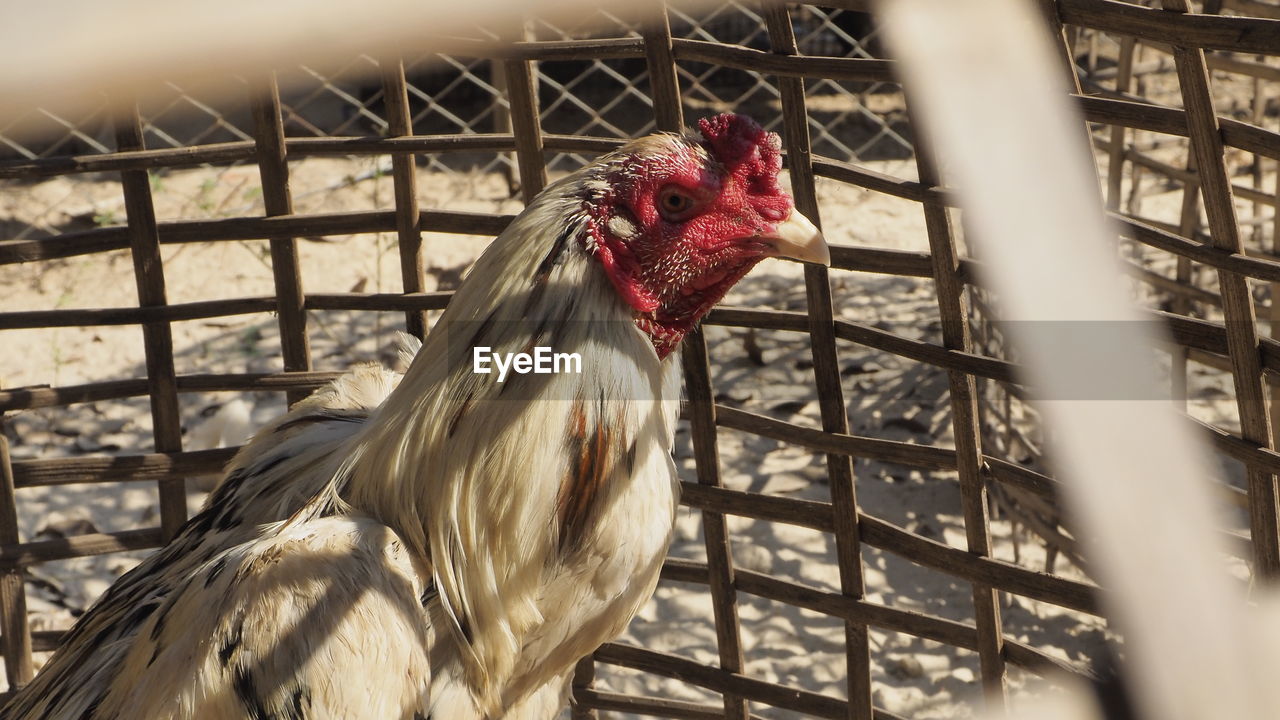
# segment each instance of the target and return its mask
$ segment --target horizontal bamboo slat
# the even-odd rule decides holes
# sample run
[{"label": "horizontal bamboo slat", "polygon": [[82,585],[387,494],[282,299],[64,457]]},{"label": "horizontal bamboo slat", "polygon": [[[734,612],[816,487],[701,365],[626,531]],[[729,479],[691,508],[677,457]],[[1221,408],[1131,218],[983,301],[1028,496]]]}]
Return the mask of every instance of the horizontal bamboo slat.
[{"label": "horizontal bamboo slat", "polygon": [[49,540],[35,541],[0,547],[0,568],[23,567],[45,562],[80,557],[85,557],[130,550],[139,550],[155,548],[163,545],[163,535],[159,527],[104,533],[96,533]]},{"label": "horizontal bamboo slat", "polygon": [[1147,40],[1211,50],[1226,50],[1267,55],[1280,55],[1280,21],[1267,19],[1173,13],[1112,0],[1057,0],[1055,4],[1059,19],[1064,23]]},{"label": "horizontal bamboo slat", "polygon": [[[719,720],[723,718],[723,708],[673,699],[631,696],[617,693],[603,692],[589,688],[577,688],[574,694],[574,703],[587,708],[645,715],[651,715],[679,720]],[[759,718],[752,714],[750,718]]]},{"label": "horizontal bamboo slat", "polygon": [[174,479],[185,476],[218,473],[239,448],[218,448],[216,449],[135,455],[101,456],[70,458],[25,460],[13,463],[16,488],[59,485],[112,482],[155,481]]},{"label": "horizontal bamboo slat", "polygon": [[[617,643],[607,643],[594,653],[595,661],[623,666],[676,679],[724,694],[728,693],[776,707],[823,718],[842,719],[846,717],[846,703],[838,699],[817,693],[774,684],[714,667],[701,665],[691,660],[668,654]],[[900,716],[877,709],[874,716],[878,720],[903,720]]]},{"label": "horizontal bamboo slat", "polygon": [[[282,235],[304,237],[395,232],[395,212],[371,210],[342,213],[166,222],[157,224],[161,244],[241,240],[265,240]],[[0,265],[70,257],[128,248],[127,228],[107,227],[66,234],[52,239],[13,241],[0,244]],[[423,210],[420,227],[422,232],[492,235],[499,234],[514,217],[456,211]]]},{"label": "horizontal bamboo slat", "polygon": [[[1033,571],[998,560],[973,555],[964,550],[924,538],[877,518],[859,513],[859,533],[864,543],[893,553],[926,567],[969,580],[975,580],[998,587],[1006,591],[1096,615],[1100,614],[1095,595],[1098,589],[1093,586]],[[777,497],[684,483],[682,502],[695,508],[798,525],[826,532],[833,532],[830,503]]]},{"label": "horizontal bamboo slat", "polygon": [[[10,390],[0,390],[0,412],[58,406],[142,396],[147,393],[145,379],[128,379],[58,387],[37,386]],[[303,390],[313,390],[336,378],[341,373],[322,371],[301,372],[179,375],[177,379],[178,392],[243,392]]]},{"label": "horizontal bamboo slat", "polygon": [[[846,597],[835,592],[777,578],[759,572],[743,570],[736,577],[736,588],[741,592],[833,616],[856,620],[887,631],[898,632],[973,651],[977,650],[977,631],[975,625],[955,621],[924,613]],[[1008,661],[1043,676],[1061,672],[1092,678],[1092,673],[1086,668],[1062,661],[1006,635],[1004,642]],[[669,558],[664,565],[662,577],[668,581],[698,584],[707,584],[706,567],[703,563]]]}]

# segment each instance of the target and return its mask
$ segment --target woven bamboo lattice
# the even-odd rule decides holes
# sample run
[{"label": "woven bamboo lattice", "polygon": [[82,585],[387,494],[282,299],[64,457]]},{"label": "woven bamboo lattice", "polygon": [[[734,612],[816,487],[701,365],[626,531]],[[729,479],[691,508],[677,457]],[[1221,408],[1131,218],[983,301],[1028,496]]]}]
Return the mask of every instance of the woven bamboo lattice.
[{"label": "woven bamboo lattice", "polygon": [[[967,256],[951,220],[953,199],[927,153],[916,154],[911,177],[899,177],[813,152],[811,100],[817,80],[894,85],[892,59],[801,55],[795,19],[805,8],[775,6],[758,11],[768,49],[672,37],[670,16],[626,37],[516,42],[492,54],[503,75],[511,130],[446,134],[415,132],[403,60],[386,54],[377,61],[383,95],[385,136],[300,137],[287,134],[275,75],[249,79],[249,140],[149,149],[138,107],[113,122],[114,151],[0,163],[0,183],[117,173],[126,211],[122,223],[0,243],[0,264],[28,266],[128,249],[137,286],[137,306],[0,312],[0,330],[106,326],[141,327],[146,374],[85,384],[0,388],[0,413],[72,411],[82,405],[148,398],[154,432],[149,452],[10,459],[9,440],[0,434],[0,639],[10,688],[31,680],[34,654],[55,648],[62,632],[30,630],[27,571],[59,560],[158,547],[187,519],[186,478],[217,472],[235,449],[184,450],[181,397],[198,393],[283,393],[295,401],[337,374],[315,370],[309,335],[326,314],[353,311],[383,312],[420,337],[451,293],[427,289],[423,233],[497,234],[512,216],[449,209],[449,197],[421,197],[414,163],[461,152],[514,157],[525,202],[548,182],[548,161],[565,152],[590,157],[620,145],[619,138],[545,132],[554,123],[540,106],[535,70],[563,62],[625,58],[645,62],[646,81],[630,90],[650,99],[653,128],[680,129],[689,114],[689,65],[732,69],[772,88],[798,210],[820,223],[819,181],[919,204],[929,251],[835,246],[831,269],[804,268],[805,311],[720,306],[707,324],[777,333],[809,345],[821,427],[781,419],[721,400],[704,332],[693,333],[685,347],[686,413],[697,474],[685,478],[682,503],[700,514],[707,560],[669,559],[662,581],[705,593],[714,611],[717,658],[711,663],[623,643],[609,643],[580,665],[574,682],[575,718],[613,711],[681,718],[745,717],[782,711],[827,718],[898,717],[875,707],[878,683],[873,632],[900,633],[977,654],[980,686],[1000,703],[1011,672],[1091,672],[1008,633],[1002,593],[1097,617],[1097,588],[1086,580],[995,555],[989,491],[1014,518],[1086,566],[1057,507],[1055,486],[1012,358],[1005,354],[980,287],[978,261]],[[1154,8],[1103,0],[1048,1],[1045,31],[1060,38],[1064,62],[1082,66],[1074,101],[1092,126],[1105,196],[1154,317],[1173,332],[1170,380],[1184,397],[1189,374],[1199,367],[1231,378],[1230,414],[1198,428],[1220,454],[1244,469],[1215,480],[1249,512],[1239,550],[1259,579],[1280,574],[1280,532],[1275,475],[1280,469],[1267,408],[1280,372],[1280,342],[1259,332],[1256,315],[1280,323],[1269,289],[1280,286],[1275,165],[1280,156],[1274,83],[1280,79],[1280,8],[1254,0],[1222,0],[1194,13],[1180,0]],[[850,427],[844,355],[866,347],[944,374],[952,444],[905,442]],[[844,675],[833,693],[753,674],[738,615],[745,597],[805,610],[843,624]],[[160,510],[150,525],[48,539],[20,537],[18,515],[24,489],[123,481],[156,483]],[[257,296],[169,303],[162,249],[173,244],[267,241],[274,292]],[[280,366],[269,373],[177,374],[172,325],[255,313],[277,314]],[[957,484],[963,534],[951,543],[860,510],[854,459],[929,473],[932,482]],[[299,261],[299,238],[380,234],[398,239],[400,292],[311,292]],[[395,201],[390,209],[296,214],[290,164],[306,157],[390,157]],[[172,168],[257,164],[264,214],[157,220],[151,174]],[[765,438],[824,457],[828,498],[820,500],[724,487],[720,432]],[[839,585],[820,587],[736,565],[733,519],[743,517],[825,533],[834,545]],[[937,334],[910,337],[842,317],[832,298],[832,284],[861,273],[925,279],[936,301]],[[972,604],[962,621],[883,601],[866,591],[871,552],[890,553],[971,588]],[[718,701],[644,697],[597,689],[592,680],[601,666],[618,666],[675,679],[706,691]],[[1182,193],[1180,224],[1143,214],[1144,198],[1172,189]],[[1217,91],[1246,84],[1236,108]],[[860,0],[828,3],[851,12],[868,10]]]}]

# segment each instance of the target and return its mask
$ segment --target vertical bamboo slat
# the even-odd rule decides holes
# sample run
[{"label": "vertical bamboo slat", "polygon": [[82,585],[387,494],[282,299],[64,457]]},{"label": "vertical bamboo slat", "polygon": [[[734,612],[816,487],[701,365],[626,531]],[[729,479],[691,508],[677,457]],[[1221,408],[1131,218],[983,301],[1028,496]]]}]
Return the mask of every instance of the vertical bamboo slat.
[{"label": "vertical bamboo slat", "polygon": [[571,720],[597,720],[598,712],[584,701],[585,696],[591,691],[594,683],[595,669],[595,661],[593,655],[587,655],[579,660],[575,666],[571,683]]},{"label": "vertical bamboo slat", "polygon": [[[27,613],[25,574],[21,566],[0,567],[0,628],[6,677],[11,690],[27,685],[34,675],[32,655],[32,640]],[[0,545],[7,546],[16,545],[20,541],[14,478],[8,439],[4,432],[4,416],[0,413]]]},{"label": "vertical bamboo slat", "polygon": [[[847,433],[849,429],[834,335],[834,310],[827,268],[807,264],[804,269],[814,375],[824,432]],[[857,516],[858,510],[851,457],[829,453],[826,458],[832,497],[836,543],[842,593],[849,598],[863,599],[865,590]],[[816,197],[803,79],[780,76],[778,80],[781,94],[786,146],[796,209],[820,227],[821,223]],[[869,720],[873,717],[869,634],[867,625],[845,620],[847,689],[849,700],[848,717],[854,720]],[[789,15],[785,5],[769,6],[764,12],[773,53],[796,56],[798,48]]]},{"label": "vertical bamboo slat", "polygon": [[[954,439],[968,552],[984,557],[992,556],[988,492],[982,473],[981,428],[979,424],[976,381],[972,375],[953,370],[948,375]],[[923,206],[932,262],[933,276],[942,326],[944,345],[949,349],[967,353],[973,351],[965,286],[959,276],[959,255],[947,208],[942,203],[926,201]],[[1006,678],[1001,617],[997,588],[974,582],[972,587],[983,688],[989,705],[1000,708],[1006,703]],[[941,186],[942,182],[932,155],[921,137],[916,137],[916,163],[920,181],[929,186]]]},{"label": "vertical bamboo slat", "polygon": [[[725,670],[735,673],[743,673],[744,660],[734,578],[735,571],[726,519],[722,513],[702,511],[702,520],[720,665]],[[691,435],[698,482],[704,485],[721,486],[715,407],[705,336],[699,327],[685,337],[682,357],[686,395],[689,401]],[[682,108],[669,24],[664,4],[661,20],[647,27],[644,33],[645,51],[652,85],[655,120],[659,130],[678,132],[683,128]],[[746,720],[751,713],[745,698],[726,692],[723,697],[724,716],[733,720]]]},{"label": "vertical bamboo slat", "polygon": [[[508,134],[512,132],[512,123],[509,103],[502,101],[510,96],[506,77],[505,62],[499,59],[491,59],[487,64],[490,70],[492,84],[497,94],[493,100],[493,133]],[[517,173],[518,162],[514,151],[503,153],[507,162],[501,165],[500,170],[505,180],[509,192],[513,197],[518,190],[519,184]]]},{"label": "vertical bamboo slat", "polygon": [[[1135,216],[1139,214],[1142,200],[1142,187],[1145,168],[1137,163],[1131,163],[1130,191],[1126,203],[1126,211]],[[1146,96],[1146,75],[1135,75],[1133,83],[1133,89],[1138,96]],[[1144,56],[1149,54],[1147,46],[1139,42],[1135,49],[1133,62],[1135,66],[1140,66],[1143,62]],[[1139,136],[1135,132],[1135,138]]]},{"label": "vertical bamboo slat", "polygon": [[[149,174],[146,170],[125,170],[121,175],[132,257],[140,307],[154,307],[167,305],[165,280]],[[181,420],[178,406],[171,326],[167,321],[152,321],[142,325],[155,448],[157,452],[178,452],[182,450]],[[159,498],[162,534],[165,541],[174,537],[187,518],[185,484],[184,480],[167,480],[159,482]],[[130,99],[123,114],[116,121],[115,133],[118,148],[123,151],[145,149],[142,124],[136,102]]]},{"label": "vertical bamboo slat", "polygon": [[[258,166],[262,184],[264,206],[268,217],[291,215],[293,211],[280,96],[275,74],[271,73],[254,85],[251,101]],[[284,366],[285,371],[305,371],[311,369],[310,348],[306,325],[305,300],[295,237],[274,237],[269,240]],[[307,396],[305,392],[293,391],[286,394],[291,405]]]},{"label": "vertical bamboo slat", "polygon": [[[419,228],[420,214],[417,191],[415,154],[393,154],[392,161],[396,221],[403,292],[408,293],[425,292],[425,274],[422,239]],[[391,137],[407,137],[413,134],[403,62],[399,54],[382,60],[383,91],[389,128]],[[420,339],[426,336],[426,312],[419,310],[407,310],[406,315],[406,332]]]},{"label": "vertical bamboo slat", "polygon": [[[1257,127],[1263,127],[1266,119],[1268,99],[1266,81],[1260,77],[1254,77],[1252,83],[1252,97],[1250,122]],[[1259,221],[1265,214],[1267,204],[1256,198],[1251,205],[1251,218],[1254,222],[1251,233],[1251,240],[1256,247],[1263,247],[1267,229],[1265,223]],[[1252,182],[1252,188],[1260,193],[1265,192],[1264,182],[1267,159],[1263,153],[1254,151],[1249,175]],[[1258,56],[1257,60],[1265,62],[1265,56]],[[1273,208],[1280,211],[1280,205]]]},{"label": "vertical bamboo slat", "polygon": [[[1107,211],[1118,211],[1121,204],[1125,138],[1128,131],[1123,125],[1113,125],[1111,131],[1108,146],[1107,190],[1105,199]],[[1127,93],[1131,87],[1136,40],[1131,37],[1124,37],[1120,41],[1115,89],[1117,93]]]},{"label": "vertical bamboo slat", "polygon": [[[1203,49],[1173,45],[1173,52],[1185,109],[1191,146],[1195,159],[1212,242],[1216,249],[1241,253],[1242,247],[1233,203],[1231,183],[1225,168],[1223,142],[1211,95],[1209,75]],[[1271,449],[1271,434],[1252,299],[1246,278],[1239,274],[1223,270],[1218,273],[1222,297],[1229,354],[1243,438]],[[1251,527],[1256,577],[1274,581],[1280,574],[1280,510],[1275,476],[1261,468],[1247,465]],[[1162,0],[1165,12],[1184,13],[1188,11],[1186,0]]]},{"label": "vertical bamboo slat", "polygon": [[527,205],[547,185],[547,178],[534,63],[530,60],[506,60],[503,66],[510,106],[511,123],[515,142],[522,197]]},{"label": "vertical bamboo slat", "polygon": [[678,132],[683,128],[682,101],[672,44],[670,24],[664,1],[660,0],[654,4],[661,9],[652,22],[642,27],[641,34],[644,41],[645,56],[651,85],[651,93],[656,125],[659,130]]},{"label": "vertical bamboo slat", "polygon": [[[722,669],[735,673],[742,673],[744,665],[739,617],[737,606],[731,543],[724,513],[703,510],[702,518],[711,597],[720,663]],[[687,398],[690,404],[690,426],[698,483],[704,485],[721,487],[714,400],[705,337],[700,326],[686,336],[682,357]],[[730,693],[724,693],[725,717],[735,720],[745,720],[750,715],[746,699]]]},{"label": "vertical bamboo slat", "polygon": [[[1196,166],[1194,153],[1189,152],[1186,161],[1186,168],[1189,174],[1188,180],[1183,184],[1179,220],[1179,233],[1184,237],[1193,238],[1200,225],[1200,188],[1195,172]],[[1188,397],[1188,365],[1189,353],[1185,347],[1178,347],[1171,352],[1170,380],[1172,397],[1179,407],[1185,410]],[[1175,278],[1179,284],[1189,285],[1191,281],[1191,264],[1188,258],[1180,256],[1175,259]],[[1171,300],[1171,311],[1180,315],[1188,315],[1191,309],[1190,299],[1183,294],[1176,294]]]},{"label": "vertical bamboo slat", "polygon": [[[1272,219],[1270,249],[1273,254],[1280,255],[1280,163],[1277,163],[1275,185],[1272,193],[1276,203]],[[1269,286],[1271,290],[1270,313],[1270,333],[1273,338],[1280,338],[1280,283],[1273,283]],[[1273,434],[1280,431],[1280,384],[1273,385],[1271,400],[1271,417]],[[1280,440],[1274,440],[1276,446],[1280,446]]]},{"label": "vertical bamboo slat", "polygon": [[[1280,255],[1280,161],[1272,165],[1276,176],[1275,185],[1272,192],[1273,199],[1269,249],[1273,255]],[[1268,317],[1270,337],[1280,340],[1280,283],[1269,284],[1270,297]],[[1272,379],[1270,391],[1270,415],[1274,446],[1280,447],[1280,439],[1274,436],[1280,432],[1280,384]],[[1266,84],[1261,78],[1255,78],[1254,124],[1260,127],[1264,125],[1267,105]],[[1269,159],[1255,153],[1253,173],[1255,189],[1264,192],[1264,180]],[[1265,247],[1264,238],[1265,225],[1261,223],[1256,226],[1256,246]],[[1255,215],[1264,213],[1264,206],[1259,203],[1253,205]]]}]

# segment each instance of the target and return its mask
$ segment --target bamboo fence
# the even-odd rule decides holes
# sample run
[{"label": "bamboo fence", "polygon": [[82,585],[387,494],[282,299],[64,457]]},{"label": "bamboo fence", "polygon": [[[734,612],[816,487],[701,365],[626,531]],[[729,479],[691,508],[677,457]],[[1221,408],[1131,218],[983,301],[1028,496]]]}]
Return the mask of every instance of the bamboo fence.
[{"label": "bamboo fence", "polygon": [[[424,291],[422,232],[498,234],[512,218],[422,205],[415,184],[415,161],[456,152],[514,153],[525,201],[545,185],[550,153],[600,154],[621,144],[618,138],[544,133],[534,78],[536,64],[629,57],[645,61],[656,128],[683,126],[681,65],[702,63],[754,73],[778,88],[787,161],[798,209],[821,224],[816,177],[918,203],[926,220],[929,252],[835,246],[831,268],[805,267],[807,312],[718,307],[708,324],[794,333],[809,340],[822,427],[808,427],[718,403],[703,333],[691,334],[684,352],[686,407],[698,473],[684,482],[683,504],[702,513],[707,562],[670,559],[662,581],[706,589],[714,609],[719,662],[707,664],[641,647],[610,642],[580,664],[574,683],[575,718],[611,711],[679,718],[745,718],[764,706],[822,718],[895,718],[874,706],[869,629],[899,632],[977,653],[988,697],[1001,698],[1011,665],[1036,674],[1091,672],[1010,637],[1002,627],[1000,594],[1007,592],[1087,614],[1101,615],[1097,586],[992,556],[990,500],[1078,562],[1085,565],[1057,508],[1057,484],[1041,451],[1015,360],[1006,353],[978,280],[979,262],[966,256],[949,217],[955,202],[928,153],[917,148],[918,179],[894,178],[850,161],[813,154],[805,81],[824,78],[873,83],[897,83],[892,59],[806,56],[798,53],[792,6],[762,8],[769,50],[673,37],[666,15],[635,37],[513,42],[491,53],[504,72],[511,131],[439,135],[414,134],[403,62],[397,57],[380,61],[388,131],[385,137],[287,137],[274,74],[250,79],[251,139],[186,147],[147,148],[136,103],[114,123],[116,150],[97,154],[16,160],[0,163],[0,182],[118,172],[128,223],[42,238],[0,242],[0,264],[31,263],[129,249],[138,286],[137,307],[0,312],[0,329],[119,325],[142,326],[147,374],[83,385],[0,388],[0,414],[147,396],[155,428],[151,453],[13,460],[0,433],[0,642],[10,687],[21,687],[33,676],[32,653],[54,649],[62,633],[29,630],[24,571],[43,562],[161,546],[186,520],[184,477],[217,472],[236,449],[184,450],[177,400],[185,392],[284,393],[294,401],[336,375],[312,370],[308,316],[346,309],[401,314],[411,334],[427,331],[427,312],[445,307],[451,293]],[[1233,375],[1240,427],[1219,427],[1188,419],[1218,453],[1245,466],[1245,485],[1222,490],[1250,510],[1250,536],[1236,539],[1259,579],[1274,579],[1280,570],[1276,475],[1280,466],[1268,413],[1280,376],[1280,341],[1259,331],[1259,314],[1280,328],[1276,305],[1249,285],[1280,286],[1276,223],[1280,189],[1264,187],[1280,158],[1273,87],[1280,78],[1280,7],[1255,0],[1221,0],[1193,13],[1179,0],[1150,7],[1107,0],[1045,0],[1045,31],[1059,40],[1065,67],[1080,65],[1072,100],[1089,123],[1105,166],[1099,180],[1137,273],[1166,304],[1150,312],[1173,335],[1173,383],[1195,362]],[[921,445],[854,433],[849,426],[838,358],[851,347],[871,348],[946,371],[954,446]],[[829,615],[845,624],[847,692],[841,699],[746,673],[737,609],[743,594]],[[155,482],[161,507],[156,526],[35,541],[18,537],[18,497],[26,488],[123,481]],[[957,548],[860,511],[853,459],[957,475],[967,544]],[[272,295],[182,303],[167,302],[162,245],[268,239],[276,289]],[[284,362],[274,373],[177,374],[170,328],[174,322],[275,312]],[[264,216],[157,222],[147,173],[165,168],[256,163],[264,192]],[[820,502],[722,487],[717,428],[768,438],[824,455],[831,497]],[[832,535],[837,550],[840,589],[818,588],[735,566],[727,520],[731,515],[808,528]],[[402,293],[310,293],[298,265],[297,237],[394,233],[399,240]],[[878,327],[842,319],[832,304],[831,278],[850,271],[931,279],[942,324],[941,342],[903,337]],[[295,214],[289,184],[290,162],[315,156],[391,156],[395,210],[320,214]],[[960,622],[866,598],[864,547],[889,552],[973,587],[973,622]],[[722,696],[720,704],[624,695],[595,689],[592,677],[602,663],[681,680]],[[1158,184],[1185,192],[1186,222],[1172,226],[1141,215],[1142,194]],[[1215,107],[1212,78],[1248,77],[1251,115],[1239,120]],[[1132,91],[1140,78],[1156,85],[1172,76],[1173,102],[1159,103]],[[1244,200],[1257,210],[1256,222],[1237,222],[1236,206]],[[1251,159],[1243,173],[1229,173],[1227,151]],[[831,0],[825,5],[866,12],[862,0]],[[1149,259],[1173,259],[1173,275]]]}]

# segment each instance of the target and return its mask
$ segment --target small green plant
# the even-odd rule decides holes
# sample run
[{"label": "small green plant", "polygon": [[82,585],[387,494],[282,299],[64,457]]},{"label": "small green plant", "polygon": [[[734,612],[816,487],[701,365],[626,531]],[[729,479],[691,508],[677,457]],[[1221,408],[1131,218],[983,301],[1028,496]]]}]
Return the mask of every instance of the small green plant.
[{"label": "small green plant", "polygon": [[105,209],[95,212],[92,219],[96,227],[103,227],[120,224],[119,218],[114,209]]},{"label": "small green plant", "polygon": [[53,367],[53,380],[54,384],[58,384],[61,371],[66,362],[58,336],[55,334],[51,351],[51,359]]},{"label": "small green plant", "polygon": [[215,204],[213,197],[213,191],[218,187],[218,181],[214,178],[207,178],[201,183],[196,201],[197,207],[204,212],[209,213],[213,211]]}]

